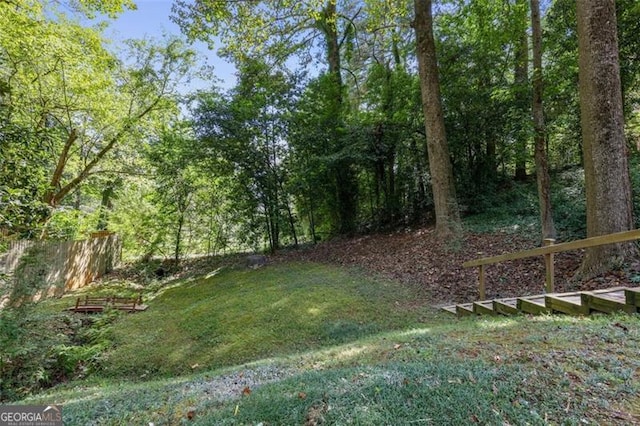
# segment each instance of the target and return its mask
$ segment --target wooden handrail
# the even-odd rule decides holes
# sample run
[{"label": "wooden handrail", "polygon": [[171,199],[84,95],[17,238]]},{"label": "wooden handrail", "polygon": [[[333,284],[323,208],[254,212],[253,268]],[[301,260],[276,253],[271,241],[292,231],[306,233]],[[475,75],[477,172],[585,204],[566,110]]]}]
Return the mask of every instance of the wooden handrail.
[{"label": "wooden handrail", "polygon": [[555,244],[551,243],[545,246],[514,253],[509,253],[496,256],[477,259],[463,263],[463,267],[479,267],[479,271],[480,299],[485,300],[485,281],[484,276],[485,266],[506,261],[515,260],[531,257],[540,256],[545,256],[546,282],[546,288],[547,292],[553,292],[553,254],[555,253],[623,242],[636,240],[640,239],[640,229],[626,231],[583,239],[565,243]]}]

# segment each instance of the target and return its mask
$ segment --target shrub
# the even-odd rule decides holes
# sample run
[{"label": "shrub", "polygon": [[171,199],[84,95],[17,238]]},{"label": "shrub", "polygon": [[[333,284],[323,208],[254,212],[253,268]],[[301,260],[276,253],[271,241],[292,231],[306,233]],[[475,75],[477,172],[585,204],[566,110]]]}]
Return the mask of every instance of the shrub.
[{"label": "shrub", "polygon": [[101,354],[111,346],[111,324],[120,313],[108,313],[91,317],[82,317],[68,313],[57,313],[53,314],[39,313],[33,309],[33,305],[24,305],[19,308],[0,310],[0,401],[10,401],[22,398],[36,391],[76,377],[82,377],[100,366]]}]

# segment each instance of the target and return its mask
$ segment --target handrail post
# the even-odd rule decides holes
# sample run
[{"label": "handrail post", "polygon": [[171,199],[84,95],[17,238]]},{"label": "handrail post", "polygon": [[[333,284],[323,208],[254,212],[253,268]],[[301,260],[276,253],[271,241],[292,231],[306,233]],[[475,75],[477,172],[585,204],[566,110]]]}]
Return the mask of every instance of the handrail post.
[{"label": "handrail post", "polygon": [[480,300],[486,300],[485,289],[485,277],[484,273],[485,265],[480,265],[479,268],[479,292]]},{"label": "handrail post", "polygon": [[[548,253],[544,255],[545,265],[545,275],[546,293],[554,293],[554,253]],[[551,238],[545,238],[543,241],[544,246],[550,246],[555,243],[555,239]]]}]

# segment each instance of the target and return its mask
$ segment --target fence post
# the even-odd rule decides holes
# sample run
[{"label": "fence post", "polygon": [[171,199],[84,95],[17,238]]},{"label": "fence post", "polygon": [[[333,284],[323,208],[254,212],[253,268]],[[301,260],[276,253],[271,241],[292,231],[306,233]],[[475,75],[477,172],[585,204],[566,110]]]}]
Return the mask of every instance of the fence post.
[{"label": "fence post", "polygon": [[[544,255],[545,265],[545,274],[546,293],[554,293],[554,253],[548,253]],[[544,246],[550,246],[555,243],[555,239],[549,238],[545,238],[543,241]]]},{"label": "fence post", "polygon": [[479,268],[479,292],[480,300],[485,300],[486,296],[485,295],[485,277],[484,273],[485,265],[480,265]]}]

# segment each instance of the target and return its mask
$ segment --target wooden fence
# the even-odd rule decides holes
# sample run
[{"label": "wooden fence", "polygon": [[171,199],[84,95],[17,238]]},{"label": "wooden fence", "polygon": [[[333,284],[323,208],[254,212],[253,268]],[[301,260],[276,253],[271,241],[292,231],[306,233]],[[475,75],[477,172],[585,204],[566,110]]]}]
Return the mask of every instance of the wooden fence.
[{"label": "wooden fence", "polygon": [[[38,290],[34,295],[35,300],[48,296],[61,295],[66,291],[80,288],[93,281],[113,269],[120,262],[121,252],[121,241],[117,235],[106,233],[95,233],[90,239],[81,241],[52,242],[48,241],[12,241],[7,252],[0,259],[0,271],[9,276],[13,286],[28,282],[31,287],[38,286]],[[9,301],[0,299],[0,307]]]},{"label": "wooden fence", "polygon": [[640,239],[640,229],[626,231],[583,239],[565,243],[555,244],[553,240],[545,240],[545,246],[514,253],[509,253],[501,255],[464,262],[463,267],[479,267],[479,296],[481,300],[485,300],[485,269],[487,265],[508,261],[538,256],[543,256],[545,261],[545,285],[547,294],[554,292],[554,261],[553,254],[566,251],[575,250],[611,244],[633,241]]}]

